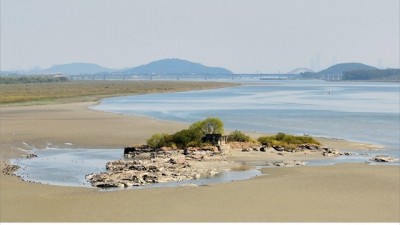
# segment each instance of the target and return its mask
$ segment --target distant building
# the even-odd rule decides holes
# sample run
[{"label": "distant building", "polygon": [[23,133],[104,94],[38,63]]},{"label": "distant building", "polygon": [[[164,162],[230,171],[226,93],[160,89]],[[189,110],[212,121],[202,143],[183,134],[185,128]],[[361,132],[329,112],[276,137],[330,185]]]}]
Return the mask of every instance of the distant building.
[{"label": "distant building", "polygon": [[208,142],[214,145],[222,145],[226,144],[227,140],[227,136],[226,135],[218,134],[206,134],[203,138],[203,142]]}]

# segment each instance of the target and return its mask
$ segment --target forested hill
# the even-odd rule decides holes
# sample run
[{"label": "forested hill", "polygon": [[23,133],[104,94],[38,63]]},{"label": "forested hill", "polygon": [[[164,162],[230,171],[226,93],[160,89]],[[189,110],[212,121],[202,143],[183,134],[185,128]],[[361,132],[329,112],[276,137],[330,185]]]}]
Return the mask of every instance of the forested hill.
[{"label": "forested hill", "polygon": [[218,67],[210,67],[197,63],[191,62],[186,60],[178,59],[164,59],[162,60],[154,61],[144,65],[139,66],[123,71],[124,74],[162,74],[166,75],[173,74],[213,74],[217,75],[228,74],[233,74],[230,70],[224,68]]},{"label": "forested hill", "polygon": [[387,69],[383,70],[358,70],[348,71],[343,73],[343,80],[375,80],[386,81],[384,80],[400,81],[400,69]]},{"label": "forested hill", "polygon": [[363,71],[372,70],[377,70],[377,68],[367,65],[360,63],[341,63],[332,66],[326,69],[319,72],[317,73],[320,75],[342,75],[344,72],[358,70],[365,70]]}]

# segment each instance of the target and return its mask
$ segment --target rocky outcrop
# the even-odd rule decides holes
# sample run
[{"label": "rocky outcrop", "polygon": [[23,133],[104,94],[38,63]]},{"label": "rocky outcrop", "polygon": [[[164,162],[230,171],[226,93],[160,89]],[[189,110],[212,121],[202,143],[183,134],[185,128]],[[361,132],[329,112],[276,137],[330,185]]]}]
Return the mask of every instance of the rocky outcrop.
[{"label": "rocky outcrop", "polygon": [[307,150],[318,152],[319,152],[324,156],[339,156],[344,154],[335,149],[327,147],[328,146],[323,146],[315,144],[300,144],[294,149],[287,149],[281,146],[273,146],[273,147],[276,151],[280,151],[280,152],[284,151],[289,152],[301,152]]},{"label": "rocky outcrop", "polygon": [[304,166],[308,163],[307,162],[296,160],[292,160],[294,161],[282,161],[272,162],[268,162],[264,165],[267,166],[284,167],[286,167],[300,166]]},{"label": "rocky outcrop", "polygon": [[370,161],[381,162],[386,162],[390,163],[399,161],[399,159],[391,157],[387,155],[377,155],[371,159],[370,160]]},{"label": "rocky outcrop", "polygon": [[2,171],[3,174],[8,175],[15,176],[15,174],[14,174],[17,170],[21,168],[21,167],[17,165],[8,164],[7,163]]},{"label": "rocky outcrop", "polygon": [[109,187],[122,187],[140,186],[155,183],[159,183],[192,179],[198,179],[203,177],[214,176],[220,172],[215,169],[197,169],[191,166],[189,162],[191,160],[205,160],[213,155],[209,152],[214,152],[214,149],[209,149],[206,151],[192,151],[188,150],[186,156],[179,151],[166,151],[154,153],[151,159],[139,159],[141,154],[146,154],[146,152],[135,154],[132,160],[121,160],[108,162],[106,165],[107,172],[104,172],[96,174],[90,174],[85,177],[94,187],[106,188]]},{"label": "rocky outcrop", "polygon": [[135,146],[130,146],[124,147],[124,156],[128,158],[131,158],[135,156],[146,152],[149,153],[153,152],[153,149],[149,148],[149,146],[145,145],[133,145]]},{"label": "rocky outcrop", "polygon": [[279,152],[293,152],[291,153],[305,151],[307,150],[320,152],[323,156],[337,156],[342,155],[344,154],[335,149],[329,148],[328,147],[315,144],[301,144],[299,145],[295,148],[287,148],[283,146],[275,145],[273,146],[259,145],[249,142],[231,142],[229,144],[233,150],[239,150],[243,152],[259,151],[262,152],[278,151]]},{"label": "rocky outcrop", "polygon": [[31,153],[27,155],[24,155],[20,156],[28,159],[30,159],[38,157],[36,154]]}]

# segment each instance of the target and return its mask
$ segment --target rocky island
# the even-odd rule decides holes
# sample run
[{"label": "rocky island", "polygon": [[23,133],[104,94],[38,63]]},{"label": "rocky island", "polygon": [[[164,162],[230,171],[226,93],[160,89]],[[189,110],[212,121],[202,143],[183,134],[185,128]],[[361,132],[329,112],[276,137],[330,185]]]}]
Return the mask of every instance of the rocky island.
[{"label": "rocky island", "polygon": [[[282,133],[278,133],[277,135],[260,137],[258,140],[253,140],[248,136],[239,131],[235,131],[227,136],[222,135],[223,129],[223,122],[216,118],[207,118],[206,120],[197,122],[191,125],[189,129],[180,131],[172,135],[164,134],[156,134],[149,138],[147,144],[124,147],[124,160],[111,161],[106,164],[106,172],[95,174],[88,174],[86,178],[92,186],[101,188],[116,187],[121,188],[159,183],[197,179],[215,176],[223,171],[230,170],[238,165],[230,157],[232,152],[266,152],[280,154],[283,152],[292,153],[304,152],[306,154],[310,152],[324,156],[337,156],[345,154],[337,150],[322,145],[316,141],[312,137],[304,136],[295,136]],[[266,162],[265,166],[305,166],[306,162],[295,160],[290,161]]]}]

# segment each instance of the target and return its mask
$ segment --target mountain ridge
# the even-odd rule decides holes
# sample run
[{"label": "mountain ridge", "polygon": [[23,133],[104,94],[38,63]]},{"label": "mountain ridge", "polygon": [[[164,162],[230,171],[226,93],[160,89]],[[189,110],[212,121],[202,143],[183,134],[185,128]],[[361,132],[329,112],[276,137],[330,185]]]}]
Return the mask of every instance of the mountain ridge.
[{"label": "mountain ridge", "polygon": [[230,70],[220,67],[212,67],[206,66],[202,64],[193,62],[186,60],[175,58],[171,58],[167,59],[164,59],[153,61],[147,64],[141,65],[122,71],[125,74],[156,74],[165,75],[188,74],[216,74],[214,75],[221,74],[234,74]]},{"label": "mountain ridge", "polygon": [[25,71],[5,71],[9,73],[24,74],[34,75],[35,74],[56,74],[75,75],[112,74],[123,74],[127,75],[132,74],[158,74],[163,75],[196,74],[212,75],[233,74],[233,72],[225,68],[219,67],[211,67],[198,63],[176,58],[156,60],[149,63],[137,66],[120,69],[112,69],[93,63],[75,62],[71,63],[54,65],[48,68],[44,69],[37,68]]},{"label": "mountain ridge", "polygon": [[377,68],[372,66],[361,63],[353,62],[349,63],[341,63],[333,65],[325,69],[318,72],[317,73],[317,74],[322,75],[330,75],[334,74],[337,75],[341,75],[345,72],[356,70],[377,70]]}]

